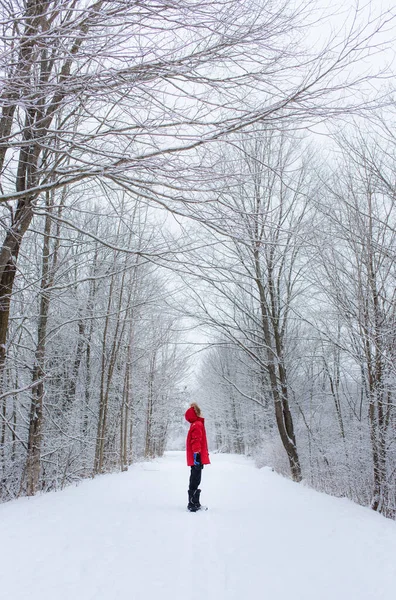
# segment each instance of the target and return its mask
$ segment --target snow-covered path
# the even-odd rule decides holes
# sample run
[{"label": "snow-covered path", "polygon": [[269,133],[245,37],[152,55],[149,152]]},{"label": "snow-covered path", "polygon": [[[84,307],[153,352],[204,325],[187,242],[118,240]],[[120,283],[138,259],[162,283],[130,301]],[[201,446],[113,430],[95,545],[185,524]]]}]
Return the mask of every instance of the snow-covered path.
[{"label": "snow-covered path", "polygon": [[0,598],[6,600],[258,600],[394,600],[396,592],[396,524],[350,502],[325,496],[281,478],[267,469],[257,470],[249,460],[234,456],[212,455],[212,465],[203,471],[202,500],[211,506],[209,511],[193,514],[186,512],[188,470],[182,453],[169,452],[164,459],[135,466],[127,473],[103,476],[63,491],[29,499],[25,498],[0,506]]}]

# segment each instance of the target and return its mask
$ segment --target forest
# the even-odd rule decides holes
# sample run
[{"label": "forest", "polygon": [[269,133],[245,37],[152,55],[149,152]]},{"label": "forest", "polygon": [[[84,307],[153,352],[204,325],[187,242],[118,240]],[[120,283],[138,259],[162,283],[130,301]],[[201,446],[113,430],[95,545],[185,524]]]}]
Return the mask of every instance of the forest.
[{"label": "forest", "polygon": [[168,444],[182,436],[184,408],[193,400],[203,405],[212,451],[247,455],[289,477],[330,494],[351,499],[393,519],[396,515],[396,161],[394,59],[395,10],[368,3],[292,0],[9,0],[0,2],[1,57],[0,62],[0,501],[54,490],[106,472],[125,471],[133,462],[162,456]]}]

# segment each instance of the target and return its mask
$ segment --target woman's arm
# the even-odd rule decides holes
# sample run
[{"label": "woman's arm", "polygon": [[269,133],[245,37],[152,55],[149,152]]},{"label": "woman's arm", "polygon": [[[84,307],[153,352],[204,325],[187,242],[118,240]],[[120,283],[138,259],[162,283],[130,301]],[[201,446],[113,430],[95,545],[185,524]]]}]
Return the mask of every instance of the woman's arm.
[{"label": "woman's arm", "polygon": [[202,424],[198,422],[196,422],[192,424],[191,431],[191,446],[193,453],[200,453],[202,448],[202,437],[203,433],[202,428]]}]

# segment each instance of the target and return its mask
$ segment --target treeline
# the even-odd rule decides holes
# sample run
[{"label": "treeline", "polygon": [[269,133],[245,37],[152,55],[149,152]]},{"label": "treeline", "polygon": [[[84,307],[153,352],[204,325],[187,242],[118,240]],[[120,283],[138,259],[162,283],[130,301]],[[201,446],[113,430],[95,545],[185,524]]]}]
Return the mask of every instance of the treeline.
[{"label": "treeline", "polygon": [[220,198],[223,217],[221,235],[209,229],[210,251],[191,258],[190,276],[201,280],[201,289],[191,288],[197,314],[215,338],[215,346],[205,358],[199,393],[214,421],[216,445],[226,451],[254,454],[261,464],[270,464],[298,481],[304,479],[319,489],[350,498],[394,518],[396,511],[396,362],[396,214],[394,174],[395,140],[386,123],[380,119],[368,134],[352,127],[342,136],[337,136],[325,167],[318,151],[314,155],[305,142],[287,134],[256,130],[250,137],[230,140],[230,150],[223,155],[224,169],[232,167]]},{"label": "treeline", "polygon": [[[58,488],[84,477],[116,469],[125,470],[134,460],[162,455],[167,437],[167,431],[180,402],[179,386],[186,364],[177,350],[173,316],[167,305],[168,289],[162,273],[143,256],[155,239],[155,226],[148,223],[147,207],[126,207],[122,197],[116,209],[106,214],[98,201],[79,204],[78,214],[81,233],[67,224],[74,210],[58,205],[56,194],[50,194],[45,213],[34,218],[33,227],[26,236],[18,264],[20,276],[16,278],[11,312],[4,385],[8,392],[1,397],[0,458],[3,499]],[[87,235],[93,226],[94,240]]]}]

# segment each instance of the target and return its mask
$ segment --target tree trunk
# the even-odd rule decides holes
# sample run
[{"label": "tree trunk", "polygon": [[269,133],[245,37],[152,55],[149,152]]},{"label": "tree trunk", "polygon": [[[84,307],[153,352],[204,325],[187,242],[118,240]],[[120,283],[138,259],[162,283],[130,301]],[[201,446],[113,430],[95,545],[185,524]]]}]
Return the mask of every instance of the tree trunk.
[{"label": "tree trunk", "polygon": [[[271,393],[273,398],[275,410],[275,416],[281,440],[288,457],[292,479],[299,483],[302,479],[301,468],[297,449],[292,416],[290,410],[287,394],[287,388],[285,380],[285,370],[280,363],[276,347],[274,347],[273,338],[270,328],[270,319],[262,279],[258,250],[255,250],[255,259],[256,281],[259,293],[260,301],[261,321],[263,332],[264,341],[266,345],[267,361],[267,369],[271,386]],[[278,365],[278,373],[281,378],[279,390],[279,385],[276,365]]]},{"label": "tree trunk", "polygon": [[[44,387],[45,361],[46,339],[47,326],[50,300],[50,294],[47,289],[50,282],[50,248],[51,220],[48,211],[45,221],[43,245],[40,308],[37,335],[37,344],[35,354],[35,364],[33,372],[28,444],[28,450],[26,466],[26,475],[27,495],[31,496],[35,494],[38,489],[40,470],[42,430]],[[47,208],[49,208],[49,200],[47,195]]]}]

